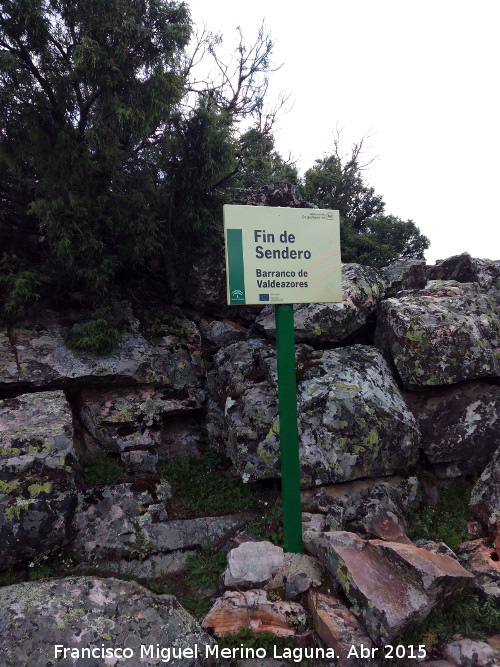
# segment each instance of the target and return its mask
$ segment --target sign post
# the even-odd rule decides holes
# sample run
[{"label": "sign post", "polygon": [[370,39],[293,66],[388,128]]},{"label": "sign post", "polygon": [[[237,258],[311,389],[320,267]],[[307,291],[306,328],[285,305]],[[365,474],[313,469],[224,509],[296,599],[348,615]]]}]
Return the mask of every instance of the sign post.
[{"label": "sign post", "polygon": [[342,301],[341,282],[339,212],[330,210],[224,205],[224,219],[228,305],[275,304],[278,391],[283,517],[285,552],[302,553],[302,535],[299,449],[293,303],[329,303]]},{"label": "sign post", "polygon": [[302,553],[302,534],[299,451],[295,353],[293,306],[289,304],[280,304],[275,306],[278,384],[279,421],[280,427],[280,458],[281,466],[283,523],[285,552]]}]

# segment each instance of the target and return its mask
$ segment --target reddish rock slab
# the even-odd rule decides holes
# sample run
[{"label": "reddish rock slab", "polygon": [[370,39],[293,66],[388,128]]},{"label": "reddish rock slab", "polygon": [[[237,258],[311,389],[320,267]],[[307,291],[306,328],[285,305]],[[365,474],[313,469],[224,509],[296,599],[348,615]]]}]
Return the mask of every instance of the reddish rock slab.
[{"label": "reddish rock slab", "polygon": [[453,595],[461,591],[474,580],[473,576],[459,564],[457,560],[446,554],[432,552],[412,545],[386,542],[371,539],[370,544],[398,567],[402,568],[407,576],[419,586],[436,601]]},{"label": "reddish rock slab", "polygon": [[366,532],[381,539],[386,541],[397,542],[405,544],[413,544],[403,531],[401,527],[390,517],[388,513],[382,510],[368,515],[361,523],[361,524]]},{"label": "reddish rock slab", "polygon": [[461,589],[474,578],[453,559],[445,555],[431,553],[415,546],[378,540],[363,540],[355,534],[340,531],[320,534],[309,532],[305,533],[304,542],[306,549],[321,558],[334,582],[338,580],[360,620],[375,643],[390,642],[394,637],[417,621],[425,618],[437,602]]},{"label": "reddish rock slab", "polygon": [[[353,665],[355,657],[352,652],[353,646],[357,651],[358,655],[355,664],[361,667],[375,667],[380,664],[376,657],[379,652],[358,622],[357,618],[336,597],[310,591],[308,598],[308,606],[313,618],[314,629],[328,648],[334,649],[340,667]],[[364,650],[364,657],[360,656],[362,646]]]},{"label": "reddish rock slab", "polygon": [[297,626],[303,624],[306,620],[304,608],[297,603],[284,601],[270,602],[265,591],[258,589],[247,591],[226,591],[222,597],[218,598],[202,623],[202,627],[212,629],[215,635],[220,636],[229,633],[236,633],[241,627],[249,629],[256,634],[270,632],[279,637],[286,637],[295,635]]}]

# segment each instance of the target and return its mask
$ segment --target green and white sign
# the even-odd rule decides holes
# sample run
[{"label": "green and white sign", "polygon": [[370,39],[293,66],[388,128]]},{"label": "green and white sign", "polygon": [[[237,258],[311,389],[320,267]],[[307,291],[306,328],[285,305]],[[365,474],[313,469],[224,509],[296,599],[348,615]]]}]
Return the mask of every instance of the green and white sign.
[{"label": "green and white sign", "polygon": [[224,225],[225,237],[228,305],[258,304],[327,303],[342,302],[341,281],[340,233],[339,212],[332,210],[267,207],[236,205],[224,205]]}]

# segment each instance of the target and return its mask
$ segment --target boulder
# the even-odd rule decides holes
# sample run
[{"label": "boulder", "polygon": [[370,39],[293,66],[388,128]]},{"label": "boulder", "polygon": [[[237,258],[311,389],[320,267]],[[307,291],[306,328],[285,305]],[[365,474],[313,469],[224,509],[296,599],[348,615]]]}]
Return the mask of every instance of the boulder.
[{"label": "boulder", "polygon": [[473,488],[471,495],[470,506],[472,514],[485,524],[492,531],[500,531],[500,447],[499,447],[487,467],[486,467]]},{"label": "boulder", "polygon": [[353,610],[376,645],[387,643],[414,623],[426,617],[437,603],[461,591],[469,584],[473,577],[453,559],[445,555],[435,554],[411,545],[375,540],[365,541],[353,533],[343,532],[317,533],[309,532],[304,534],[304,543],[307,550],[322,559],[333,582],[339,581],[347,598],[354,606]]},{"label": "boulder", "polygon": [[227,557],[227,568],[221,578],[222,585],[226,588],[261,588],[270,581],[273,576],[282,566],[284,562],[284,554],[283,549],[267,541],[261,542],[245,542],[230,551]]},{"label": "boulder", "polygon": [[[360,667],[379,667],[380,661],[375,657],[381,651],[374,646],[354,614],[345,607],[337,597],[315,592],[309,592],[308,605],[312,616],[314,628],[327,648],[333,648],[340,667],[348,667],[354,663]],[[354,656],[352,650],[360,651],[362,645],[367,652],[364,658],[358,655]]]},{"label": "boulder", "polygon": [[[298,406],[301,476],[302,486],[308,486],[395,473],[416,463],[420,437],[414,418],[407,408],[382,356],[372,347],[355,345],[346,348],[316,352],[305,346],[297,347],[298,369]],[[207,430],[214,446],[225,449],[243,479],[252,480],[279,476],[279,424],[277,398],[275,349],[269,344],[259,339],[227,346],[216,355],[208,379],[208,399]]]},{"label": "boulder", "polygon": [[[385,283],[381,274],[377,269],[357,264],[342,264],[342,283],[343,301],[339,303],[298,304],[294,306],[295,339],[300,342],[305,342],[313,344],[337,343],[342,341],[365,325],[369,317],[375,313],[379,302],[384,295]],[[256,321],[256,328],[264,333],[268,338],[276,338],[276,329],[274,311],[273,306],[266,306]]]},{"label": "boulder", "polygon": [[398,297],[390,298],[380,304],[375,343],[394,364],[405,387],[412,390],[437,385],[448,385],[466,380],[492,377],[500,374],[500,359],[498,352],[500,345],[500,322],[493,302],[476,283],[461,283],[454,281],[429,281],[424,289],[398,293]]},{"label": "boulder", "polygon": [[297,627],[304,626],[306,621],[306,616],[303,607],[297,603],[286,601],[269,601],[265,590],[255,589],[247,591],[226,591],[222,597],[218,598],[202,622],[202,627],[211,629],[216,636],[238,632],[240,628],[248,628],[255,634],[270,632],[279,637],[289,637],[295,635]]},{"label": "boulder", "polygon": [[465,475],[483,471],[498,446],[498,434],[500,430],[500,386],[477,381],[464,383],[456,386],[432,389],[424,394],[415,392],[403,392],[403,396],[416,419],[422,436],[421,446],[429,462],[434,464],[449,463],[456,463],[459,470],[463,461]]},{"label": "boulder", "polygon": [[76,458],[73,446],[73,430],[71,409],[62,391],[27,394],[0,401],[0,529],[2,536],[0,547],[0,568],[5,568],[31,559],[36,555],[47,553],[67,542],[67,525],[71,518],[76,502],[75,474]]},{"label": "boulder", "polygon": [[408,290],[424,288],[427,282],[428,268],[424,260],[410,259],[403,259],[395,261],[380,270],[386,284],[385,298],[394,297],[398,292]]},{"label": "boulder", "polygon": [[[4,667],[18,667],[23,664],[32,667],[44,667],[49,664],[72,666],[101,667],[105,664],[117,664],[132,667],[139,665],[152,666],[170,660],[180,667],[200,667],[211,663],[205,659],[205,647],[213,645],[214,641],[181,606],[172,595],[156,595],[134,582],[90,577],[72,577],[19,584],[0,588],[0,605],[2,620],[0,627],[0,650]],[[56,647],[69,649],[65,655],[60,652],[56,655]],[[89,653],[92,649],[100,651],[108,649],[111,653]],[[127,649],[127,657],[123,658],[121,652],[113,653],[117,650]],[[171,650],[184,650],[174,659]]]},{"label": "boulder", "polygon": [[195,326],[190,322],[183,334],[158,337],[152,342],[147,341],[139,330],[139,323],[130,314],[127,319],[127,328],[113,352],[107,355],[97,356],[86,352],[69,350],[64,341],[65,324],[57,314],[46,310],[38,322],[25,323],[22,327],[13,328],[7,337],[0,338],[0,356],[9,359],[14,355],[16,362],[15,373],[11,362],[4,366],[0,381],[21,390],[36,388],[73,388],[91,384],[122,384],[149,383],[159,386],[167,386],[177,390],[201,386],[205,375],[200,350],[200,338]]}]

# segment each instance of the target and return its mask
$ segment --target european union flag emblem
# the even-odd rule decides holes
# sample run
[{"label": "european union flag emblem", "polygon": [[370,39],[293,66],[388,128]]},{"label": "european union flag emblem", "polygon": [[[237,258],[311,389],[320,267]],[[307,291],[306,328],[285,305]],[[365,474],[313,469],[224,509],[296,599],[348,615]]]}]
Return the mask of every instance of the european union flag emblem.
[{"label": "european union flag emblem", "polygon": [[259,296],[259,301],[260,301],[264,302],[269,301],[269,294],[260,293]]}]

